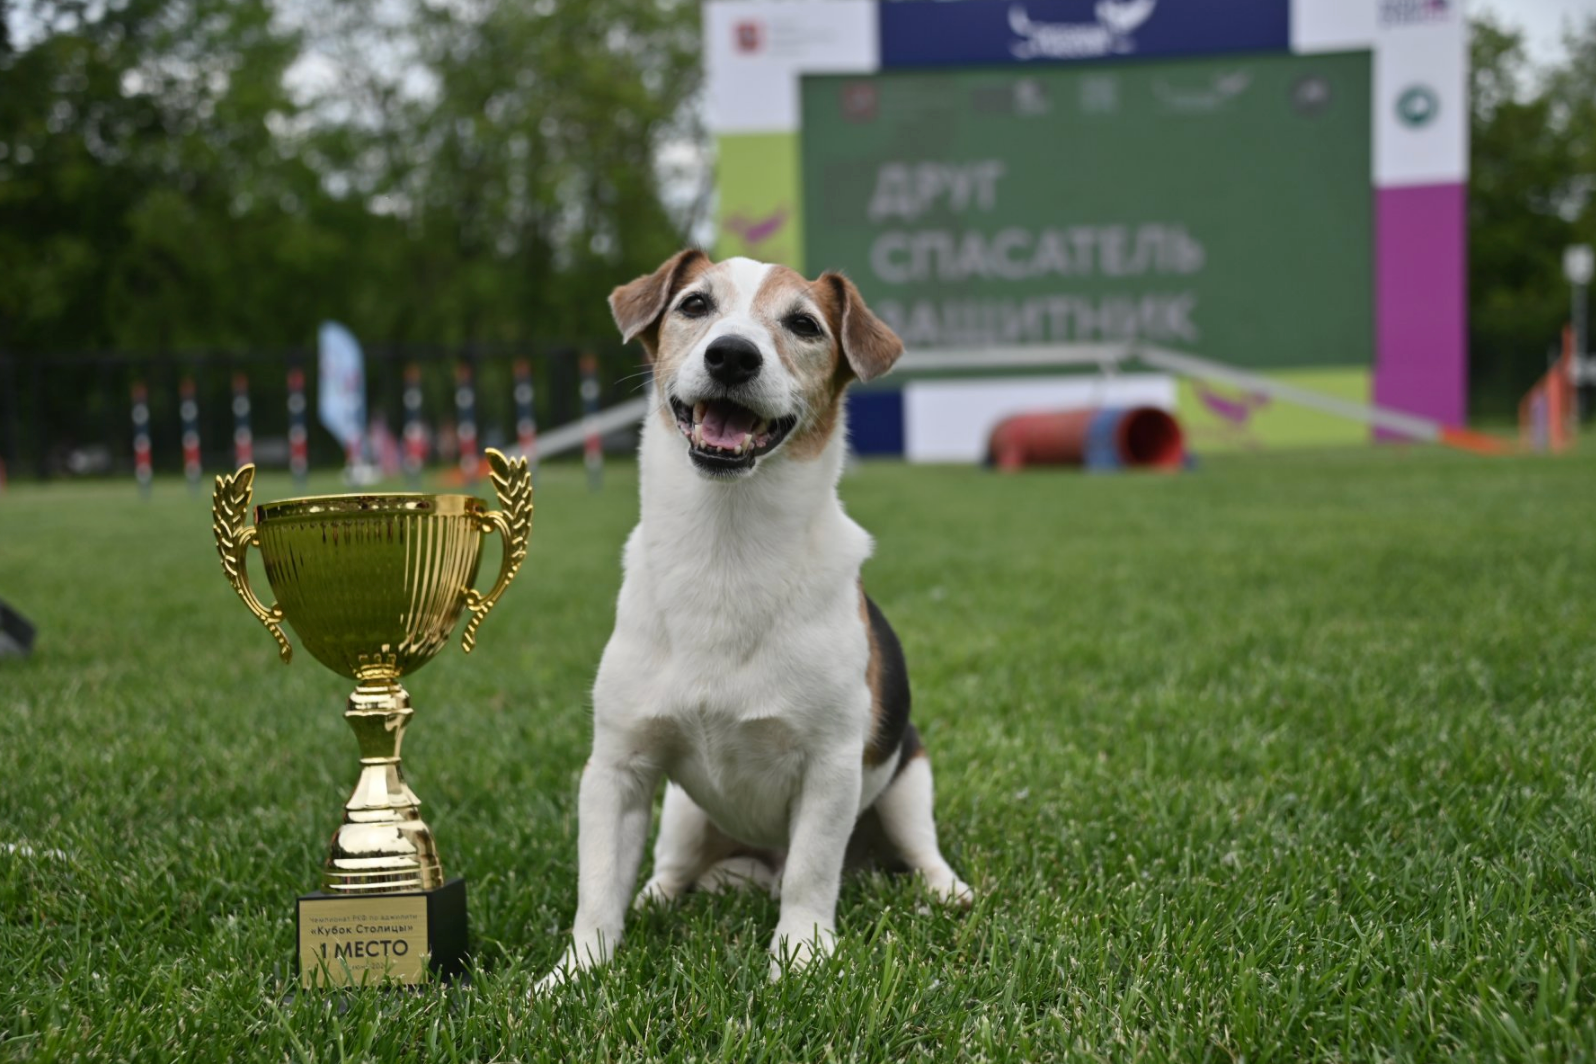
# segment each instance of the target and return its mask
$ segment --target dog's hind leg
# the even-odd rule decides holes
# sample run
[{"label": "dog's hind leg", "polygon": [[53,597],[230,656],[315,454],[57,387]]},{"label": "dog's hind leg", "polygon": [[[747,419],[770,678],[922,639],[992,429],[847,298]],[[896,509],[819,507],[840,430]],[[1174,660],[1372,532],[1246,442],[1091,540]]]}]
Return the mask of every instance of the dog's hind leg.
[{"label": "dog's hind leg", "polygon": [[672,901],[696,883],[723,860],[731,857],[737,848],[735,841],[721,831],[679,785],[672,782],[667,785],[662,810],[659,833],[655,845],[653,874],[634,900],[634,908]]},{"label": "dog's hind leg", "polygon": [[909,868],[923,876],[930,891],[941,901],[968,907],[974,900],[973,890],[958,877],[940,853],[933,810],[933,783],[930,763],[925,751],[915,739],[898,773],[873,805],[886,839]]}]

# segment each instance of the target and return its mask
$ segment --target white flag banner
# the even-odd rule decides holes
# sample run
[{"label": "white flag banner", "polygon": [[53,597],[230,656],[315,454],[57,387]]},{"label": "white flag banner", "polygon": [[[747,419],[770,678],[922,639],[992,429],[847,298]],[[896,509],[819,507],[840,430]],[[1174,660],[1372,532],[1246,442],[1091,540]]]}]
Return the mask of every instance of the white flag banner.
[{"label": "white flag banner", "polygon": [[347,328],[335,322],[324,322],[319,328],[319,394],[318,413],[323,424],[349,451],[358,447],[364,437],[366,417],[363,353],[357,340]]}]

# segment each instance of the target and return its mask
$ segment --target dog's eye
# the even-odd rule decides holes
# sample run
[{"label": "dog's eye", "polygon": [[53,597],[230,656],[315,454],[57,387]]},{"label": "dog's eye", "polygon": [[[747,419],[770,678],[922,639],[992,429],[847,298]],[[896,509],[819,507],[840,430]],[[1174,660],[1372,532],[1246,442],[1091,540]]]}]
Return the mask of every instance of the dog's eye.
[{"label": "dog's eye", "polygon": [[705,295],[695,293],[682,300],[677,309],[679,313],[686,317],[697,318],[704,316],[711,310],[711,304]]},{"label": "dog's eye", "polygon": [[822,335],[820,327],[814,318],[806,314],[799,313],[788,317],[785,322],[786,327],[795,334],[804,338],[815,338]]}]

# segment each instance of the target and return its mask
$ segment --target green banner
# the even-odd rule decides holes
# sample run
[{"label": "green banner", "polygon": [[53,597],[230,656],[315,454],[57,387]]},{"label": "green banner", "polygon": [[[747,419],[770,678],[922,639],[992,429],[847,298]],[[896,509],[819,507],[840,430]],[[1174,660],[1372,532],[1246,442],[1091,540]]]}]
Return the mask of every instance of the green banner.
[{"label": "green banner", "polygon": [[1251,56],[1080,67],[935,71],[802,79],[803,256],[810,270],[844,268],[913,349],[1143,339],[1251,367],[1369,366],[1372,352],[1372,197],[1370,185],[1370,60],[1367,52],[1316,56]]}]

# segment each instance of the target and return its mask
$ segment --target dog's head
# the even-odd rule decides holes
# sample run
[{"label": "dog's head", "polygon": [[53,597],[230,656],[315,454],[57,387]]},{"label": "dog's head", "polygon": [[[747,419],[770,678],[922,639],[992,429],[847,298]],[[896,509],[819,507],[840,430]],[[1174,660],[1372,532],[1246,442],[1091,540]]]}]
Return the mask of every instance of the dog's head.
[{"label": "dog's head", "polygon": [[624,340],[639,339],[651,364],[661,398],[660,413],[684,439],[684,449],[697,471],[712,478],[733,478],[749,475],[763,462],[782,454],[799,461],[818,457],[837,428],[843,390],[852,379],[869,380],[888,371],[904,350],[900,339],[867,308],[851,280],[831,271],[810,282],[791,269],[738,257],[714,264],[702,251],[688,250],[676,254],[654,272],[614,289],[608,301]]}]

